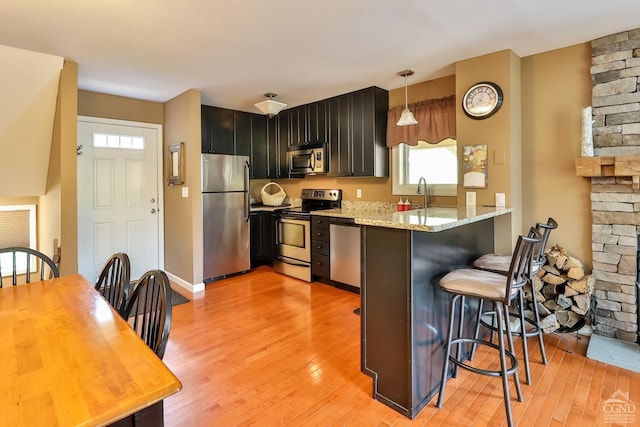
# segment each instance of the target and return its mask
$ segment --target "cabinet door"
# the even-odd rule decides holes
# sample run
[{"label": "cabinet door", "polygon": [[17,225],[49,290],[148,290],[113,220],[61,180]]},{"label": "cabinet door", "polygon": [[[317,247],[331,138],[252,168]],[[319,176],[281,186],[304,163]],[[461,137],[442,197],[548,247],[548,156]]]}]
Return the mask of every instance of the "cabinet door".
[{"label": "cabinet door", "polygon": [[211,153],[226,154],[235,154],[234,139],[234,110],[212,107],[209,114],[210,120],[210,127]]},{"label": "cabinet door", "polygon": [[210,112],[213,107],[201,105],[201,153],[208,153],[212,152],[211,141],[211,123]]},{"label": "cabinet door", "polygon": [[315,144],[323,144],[328,142],[327,133],[327,107],[328,101],[325,100],[305,105],[305,138],[308,143]]},{"label": "cabinet door", "polygon": [[238,111],[234,111],[234,150],[233,154],[247,156],[251,156],[251,113]]},{"label": "cabinet door", "polygon": [[351,98],[352,104],[352,148],[351,152],[352,156],[352,169],[351,171],[353,176],[374,176],[374,168],[376,151],[374,148],[375,141],[374,134],[374,127],[376,121],[374,107],[374,93],[372,89],[358,92],[353,94]]},{"label": "cabinet door", "polygon": [[327,142],[328,146],[327,151],[327,157],[328,169],[327,174],[330,176],[338,176],[340,168],[340,158],[339,154],[340,146],[340,98],[332,98],[327,103],[328,120],[327,121]]},{"label": "cabinet door", "polygon": [[274,228],[273,215],[269,212],[255,212],[250,215],[250,245],[251,265],[270,264],[273,258]]},{"label": "cabinet door", "polygon": [[289,147],[297,148],[306,144],[307,143],[305,135],[305,114],[304,107],[297,107],[289,110]]},{"label": "cabinet door", "polygon": [[267,129],[267,117],[263,115],[252,114],[250,118],[251,122],[251,153],[250,157],[251,173],[251,179],[264,179],[268,178],[268,152]]},{"label": "cabinet door", "polygon": [[281,145],[280,134],[281,134],[280,127],[280,115],[267,120],[267,139],[268,149],[267,147],[268,169],[267,178],[273,179],[275,178],[286,177],[286,151],[287,147],[285,142],[284,149]]},{"label": "cabinet door", "polygon": [[337,172],[339,176],[350,176],[353,171],[351,154],[352,146],[352,128],[351,124],[352,116],[352,101],[350,95],[340,96],[339,117],[339,145],[338,150],[339,168]]}]

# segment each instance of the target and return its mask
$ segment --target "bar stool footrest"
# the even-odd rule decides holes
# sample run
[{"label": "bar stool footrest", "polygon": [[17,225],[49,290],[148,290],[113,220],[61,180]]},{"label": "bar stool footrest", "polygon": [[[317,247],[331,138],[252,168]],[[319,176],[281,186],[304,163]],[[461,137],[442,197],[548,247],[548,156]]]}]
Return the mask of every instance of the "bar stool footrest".
[{"label": "bar stool footrest", "polygon": [[[454,355],[450,355],[449,360],[457,366],[478,374],[497,377],[502,376],[501,371],[497,370],[497,371],[479,368],[467,364],[463,361],[457,359]],[[451,340],[451,345],[468,343],[484,345],[488,346],[500,352],[500,347],[496,344],[479,339],[471,338],[458,338]],[[514,354],[505,348],[505,356],[509,358],[511,362],[511,366],[507,368],[507,375],[513,374],[518,370],[518,361]]]},{"label": "bar stool footrest", "polygon": [[[533,320],[525,317],[525,321],[534,328],[529,331],[525,331],[524,336],[527,338],[535,337],[539,335],[542,331],[538,324]],[[498,327],[491,324],[481,318],[480,324],[486,328],[495,332],[498,332]],[[523,335],[521,331],[518,331],[511,330],[511,334],[514,336],[521,336]],[[495,318],[495,311],[488,311],[481,314],[484,315],[489,315]],[[520,319],[517,313],[509,313],[509,318]],[[520,325],[521,330],[522,330],[522,325]],[[504,330],[501,332],[506,333]]]}]

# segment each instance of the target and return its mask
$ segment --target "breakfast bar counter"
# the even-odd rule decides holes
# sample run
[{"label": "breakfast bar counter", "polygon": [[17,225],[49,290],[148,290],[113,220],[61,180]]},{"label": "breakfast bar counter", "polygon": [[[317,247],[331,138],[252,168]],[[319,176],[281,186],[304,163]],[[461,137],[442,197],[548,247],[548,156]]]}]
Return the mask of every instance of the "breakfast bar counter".
[{"label": "breakfast bar counter", "polygon": [[[439,289],[439,278],[453,269],[470,265],[474,258],[494,250],[494,222],[497,216],[510,214],[511,209],[498,209],[489,207],[433,208],[399,212],[373,212],[339,209],[313,212],[318,215],[348,218],[361,225],[361,341],[361,370],[373,378],[373,397],[409,418],[414,418],[438,391],[444,359],[444,342],[448,330],[449,296]],[[477,302],[469,301],[465,315],[468,320],[477,313]],[[466,322],[466,327],[471,328],[471,322]]]},{"label": "breakfast bar counter", "polygon": [[353,209],[334,209],[314,211],[314,215],[353,219],[355,224],[416,231],[437,232],[492,218],[498,216],[510,213],[513,209],[479,206],[464,206],[460,207],[433,207],[426,209],[417,209],[400,212]]}]

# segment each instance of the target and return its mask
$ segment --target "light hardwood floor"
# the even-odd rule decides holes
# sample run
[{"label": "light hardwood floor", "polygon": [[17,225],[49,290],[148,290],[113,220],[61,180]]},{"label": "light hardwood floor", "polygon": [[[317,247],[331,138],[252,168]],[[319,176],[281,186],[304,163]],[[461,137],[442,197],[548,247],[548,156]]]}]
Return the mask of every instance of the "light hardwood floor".
[{"label": "light hardwood floor", "polygon": [[[203,296],[173,308],[173,323],[164,361],[183,383],[183,390],[165,401],[165,426],[269,426],[273,425],[398,426],[408,425],[449,426],[493,426],[506,425],[500,380],[462,371],[458,378],[448,382],[444,405],[440,410],[435,407],[435,397],[412,421],[371,398],[372,380],[360,372],[360,317],[352,312],[360,303],[358,295],[316,282],[310,284],[275,273],[268,267],[259,267],[250,273],[208,284]],[[603,405],[617,390],[629,394],[630,400],[640,406],[640,374],[593,361],[585,357],[588,339],[576,340],[575,335],[566,335],[572,353],[565,351],[565,344],[557,336],[549,335],[545,337],[549,366],[541,365],[536,340],[531,340],[533,386],[522,385],[524,402],[512,401],[514,419],[519,426],[582,426],[607,425]],[[476,356],[478,363],[497,364],[497,356],[481,348]],[[640,425],[640,408],[634,419],[636,425]],[[516,339],[516,349],[520,350],[520,342]]]}]

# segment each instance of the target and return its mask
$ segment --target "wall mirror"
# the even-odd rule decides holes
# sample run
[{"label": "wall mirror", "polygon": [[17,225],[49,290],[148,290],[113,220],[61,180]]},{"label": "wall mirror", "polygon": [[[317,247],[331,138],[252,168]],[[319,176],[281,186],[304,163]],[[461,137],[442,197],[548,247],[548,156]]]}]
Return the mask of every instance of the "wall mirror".
[{"label": "wall mirror", "polygon": [[171,185],[180,185],[184,183],[184,165],[185,161],[184,156],[184,142],[174,144],[170,145],[168,149],[169,153],[169,161],[168,184]]}]

